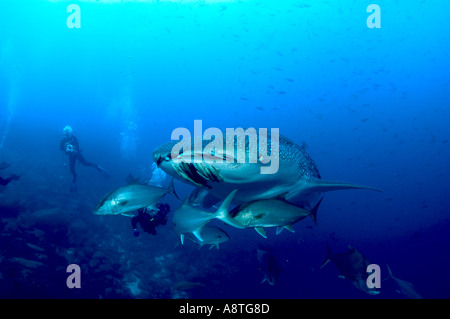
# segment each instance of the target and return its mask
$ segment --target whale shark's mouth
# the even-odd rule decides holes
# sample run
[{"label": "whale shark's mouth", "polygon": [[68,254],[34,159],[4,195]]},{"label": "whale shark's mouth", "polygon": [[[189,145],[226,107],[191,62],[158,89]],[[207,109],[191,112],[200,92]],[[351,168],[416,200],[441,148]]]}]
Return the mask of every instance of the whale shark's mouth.
[{"label": "whale shark's mouth", "polygon": [[162,156],[159,156],[159,157],[156,162],[157,167],[159,168],[161,164],[164,160]]},{"label": "whale shark's mouth", "polygon": [[209,181],[215,182],[219,182],[224,180],[220,175],[217,169],[211,166],[206,166],[201,163],[191,163],[181,162],[178,164],[171,163],[176,173],[181,177],[189,181],[197,186],[203,186],[207,188],[212,188],[208,184]]}]

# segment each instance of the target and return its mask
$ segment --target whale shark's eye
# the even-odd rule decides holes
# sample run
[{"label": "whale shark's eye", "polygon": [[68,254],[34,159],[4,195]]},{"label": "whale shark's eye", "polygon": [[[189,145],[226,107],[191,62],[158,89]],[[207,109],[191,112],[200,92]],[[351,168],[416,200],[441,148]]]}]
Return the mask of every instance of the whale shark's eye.
[{"label": "whale shark's eye", "polygon": [[168,153],[165,157],[161,155],[159,157],[156,162],[157,166],[159,167],[163,161],[170,161],[171,159],[171,153]]}]

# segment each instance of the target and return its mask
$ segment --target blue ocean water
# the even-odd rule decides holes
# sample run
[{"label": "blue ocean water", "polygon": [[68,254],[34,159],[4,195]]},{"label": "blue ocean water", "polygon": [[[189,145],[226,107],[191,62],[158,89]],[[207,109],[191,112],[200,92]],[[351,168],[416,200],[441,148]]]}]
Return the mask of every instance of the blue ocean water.
[{"label": "blue ocean water", "polygon": [[[11,165],[0,171],[2,178],[18,173],[20,179],[0,188],[0,297],[5,298],[347,298],[401,298],[392,279],[381,281],[380,295],[372,296],[354,287],[349,280],[338,279],[339,272],[333,264],[320,268],[327,255],[326,242],[334,253],[346,252],[349,244],[381,268],[381,278],[388,278],[387,264],[397,278],[411,282],[423,298],[450,298],[450,206],[447,194],[450,177],[449,36],[448,1],[374,1],[380,8],[381,28],[369,28],[367,7],[374,2],[354,0],[218,1],[32,1],[20,0],[0,2],[0,161]],[[172,207],[168,223],[158,227],[156,237],[145,233],[134,238],[129,216],[95,216],[91,210],[104,195],[123,184],[128,174],[145,179],[154,175],[152,150],[170,140],[172,131],[181,126],[193,131],[195,120],[202,120],[203,128],[279,128],[281,134],[306,147],[324,179],[345,181],[380,188],[383,193],[355,189],[325,193],[316,224],[308,218],[294,225],[295,233],[267,229],[267,240],[252,229],[236,229],[213,220],[230,235],[230,240],[211,250],[188,242],[181,246],[170,224],[173,211],[182,203],[169,195],[162,200]],[[71,177],[67,157],[58,147],[66,124],[72,127],[87,160],[103,165],[112,175],[107,180],[90,167],[78,165],[78,192],[70,192]],[[281,270],[275,285],[264,284],[256,251],[259,244],[269,244]],[[69,289],[66,284],[68,264],[81,266],[81,288]],[[174,186],[182,199],[194,188],[177,180]],[[70,4],[78,4],[79,16],[71,18]],[[80,27],[68,27],[79,18]]]}]

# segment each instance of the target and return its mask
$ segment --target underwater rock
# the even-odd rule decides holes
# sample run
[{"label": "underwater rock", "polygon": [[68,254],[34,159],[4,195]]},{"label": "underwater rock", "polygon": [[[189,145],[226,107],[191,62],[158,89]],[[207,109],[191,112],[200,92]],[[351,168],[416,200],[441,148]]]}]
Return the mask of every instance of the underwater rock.
[{"label": "underwater rock", "polygon": [[22,276],[25,278],[29,275],[31,271],[45,266],[46,265],[42,263],[37,261],[27,259],[18,257],[12,257],[14,258],[10,258],[7,260],[11,263],[17,264],[23,267],[21,270],[22,270]]},{"label": "underwater rock", "polygon": [[27,230],[25,231],[28,236],[26,237],[30,237],[30,239],[32,238],[36,240],[43,240],[44,238],[45,232],[36,228],[32,228],[31,230]]},{"label": "underwater rock", "polygon": [[200,282],[182,281],[177,281],[179,282],[174,283],[171,288],[173,290],[185,290],[192,289],[196,287],[205,287],[205,285],[204,284]]},{"label": "underwater rock", "polygon": [[61,220],[63,216],[67,215],[66,213],[59,208],[57,207],[53,207],[55,208],[47,208],[38,210],[33,212],[32,216],[36,219],[44,219],[48,221],[52,221],[56,218],[57,220]]},{"label": "underwater rock", "polygon": [[27,246],[32,249],[40,252],[44,252],[45,250],[42,248],[36,245],[30,243],[26,243]]},{"label": "underwater rock", "polygon": [[139,288],[139,284],[141,281],[141,279],[136,276],[137,275],[132,274],[127,282],[126,281],[125,287],[126,287],[130,290],[131,294],[135,297],[137,297],[142,294],[142,289]]},{"label": "underwater rock", "polygon": [[4,234],[12,234],[19,233],[23,232],[18,228],[18,225],[16,221],[12,219],[2,219],[2,225],[3,223],[5,224],[2,232]]},{"label": "underwater rock", "polygon": [[17,257],[12,257],[14,258],[9,258],[9,261],[15,263],[17,263],[25,267],[30,269],[34,269],[45,266],[46,265],[40,262],[23,258]]},{"label": "underwater rock", "polygon": [[4,276],[1,271],[0,274],[0,298],[8,298],[11,294],[11,292],[13,288],[13,284],[12,279],[7,276]]},{"label": "underwater rock", "polygon": [[183,290],[171,290],[171,298],[174,299],[191,299],[191,297],[187,291]]},{"label": "underwater rock", "polygon": [[72,221],[70,225],[70,230],[73,232],[79,232],[84,231],[88,229],[90,229],[89,228],[86,222],[80,219],[75,219],[77,220]]},{"label": "underwater rock", "polygon": [[2,205],[0,206],[0,210],[2,213],[2,217],[8,217],[17,218],[17,217],[23,209],[18,203],[11,203],[11,205]]}]

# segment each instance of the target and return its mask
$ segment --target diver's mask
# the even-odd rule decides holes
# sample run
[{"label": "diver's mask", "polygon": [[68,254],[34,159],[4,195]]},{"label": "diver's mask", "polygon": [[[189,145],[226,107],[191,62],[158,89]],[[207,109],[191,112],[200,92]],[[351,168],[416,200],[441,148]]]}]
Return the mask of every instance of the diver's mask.
[{"label": "diver's mask", "polygon": [[64,150],[68,153],[71,153],[75,151],[73,145],[69,144],[65,147],[67,148]]}]

